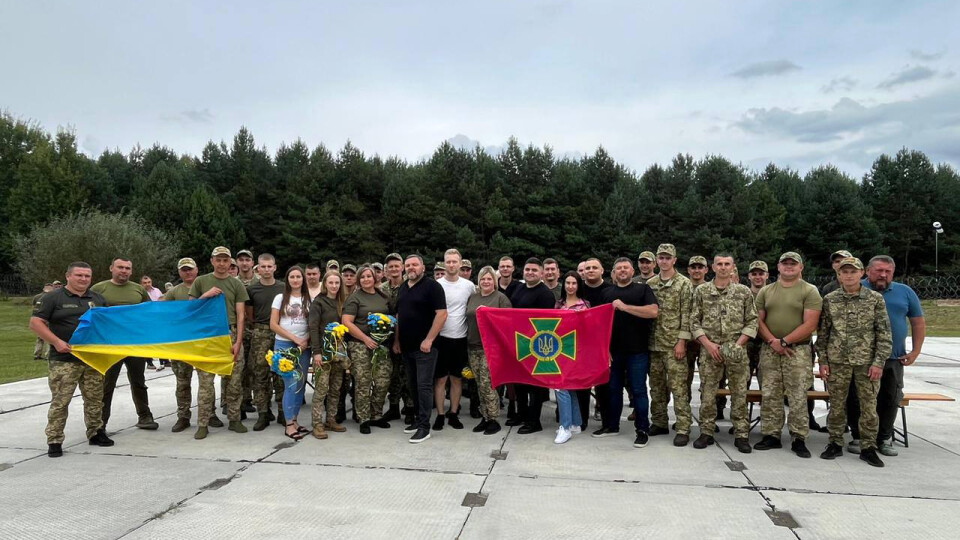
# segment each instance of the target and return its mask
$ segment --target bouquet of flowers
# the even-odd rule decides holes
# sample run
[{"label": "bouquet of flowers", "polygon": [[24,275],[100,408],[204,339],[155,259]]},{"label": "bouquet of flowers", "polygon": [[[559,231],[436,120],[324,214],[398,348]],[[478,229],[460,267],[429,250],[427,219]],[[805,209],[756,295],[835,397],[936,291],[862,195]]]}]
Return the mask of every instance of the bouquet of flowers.
[{"label": "bouquet of flowers", "polygon": [[279,375],[284,379],[289,381],[287,385],[294,388],[303,376],[298,367],[299,358],[302,352],[299,347],[292,347],[287,349],[272,351],[268,350],[265,356],[266,362],[270,365],[271,371]]},{"label": "bouquet of flowers", "polygon": [[348,332],[347,327],[341,323],[331,322],[324,329],[322,348],[322,354],[324,362],[321,366],[321,369],[326,367],[327,363],[341,357],[345,358],[347,356],[344,337]]},{"label": "bouquet of flowers", "polygon": [[372,360],[372,367],[375,372],[380,361],[387,358],[388,350],[384,344],[393,333],[397,323],[397,319],[393,316],[380,313],[370,313],[367,318],[367,323],[369,327],[369,335],[379,346],[373,351]]}]

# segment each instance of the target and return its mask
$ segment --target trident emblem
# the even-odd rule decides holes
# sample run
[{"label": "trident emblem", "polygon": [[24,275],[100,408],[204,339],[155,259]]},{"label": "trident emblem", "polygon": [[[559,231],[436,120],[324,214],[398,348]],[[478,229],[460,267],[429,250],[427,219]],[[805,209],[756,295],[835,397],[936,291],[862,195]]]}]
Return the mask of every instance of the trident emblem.
[{"label": "trident emblem", "polygon": [[531,373],[533,375],[557,375],[561,373],[560,367],[557,359],[562,356],[576,361],[576,330],[572,331],[562,336],[557,334],[556,330],[562,320],[558,318],[540,319],[534,318],[530,320],[534,330],[533,335],[527,335],[516,332],[517,360],[522,362],[533,356],[537,360]]}]

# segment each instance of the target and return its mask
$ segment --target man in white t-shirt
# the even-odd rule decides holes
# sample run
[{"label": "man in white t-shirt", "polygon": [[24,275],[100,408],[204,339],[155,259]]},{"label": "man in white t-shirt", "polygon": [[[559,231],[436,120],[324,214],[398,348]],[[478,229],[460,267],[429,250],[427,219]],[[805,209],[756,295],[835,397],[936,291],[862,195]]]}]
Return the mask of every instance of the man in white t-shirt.
[{"label": "man in white t-shirt", "polygon": [[[460,252],[456,249],[450,248],[444,254],[445,275],[437,281],[445,291],[447,310],[447,318],[434,344],[438,352],[438,357],[435,372],[435,402],[439,414],[432,428],[437,431],[443,428],[445,416],[451,428],[462,429],[463,425],[458,418],[462,388],[462,370],[467,364],[467,335],[466,308],[468,300],[475,290],[474,286],[470,281],[459,276],[462,259]],[[443,415],[446,384],[450,380],[450,410]]]}]

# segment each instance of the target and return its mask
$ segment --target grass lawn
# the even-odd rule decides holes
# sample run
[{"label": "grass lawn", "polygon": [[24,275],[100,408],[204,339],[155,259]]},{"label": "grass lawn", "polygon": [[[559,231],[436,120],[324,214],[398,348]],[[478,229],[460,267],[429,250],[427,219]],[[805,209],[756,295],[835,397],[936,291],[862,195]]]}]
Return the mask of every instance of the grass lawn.
[{"label": "grass lawn", "polygon": [[[29,298],[13,298],[6,300],[0,300],[0,384],[33,378],[47,376],[47,362],[33,360],[34,335],[28,328],[31,307]],[[927,335],[934,337],[960,337],[960,306],[937,306],[934,301],[923,301],[923,307],[927,324]]]}]

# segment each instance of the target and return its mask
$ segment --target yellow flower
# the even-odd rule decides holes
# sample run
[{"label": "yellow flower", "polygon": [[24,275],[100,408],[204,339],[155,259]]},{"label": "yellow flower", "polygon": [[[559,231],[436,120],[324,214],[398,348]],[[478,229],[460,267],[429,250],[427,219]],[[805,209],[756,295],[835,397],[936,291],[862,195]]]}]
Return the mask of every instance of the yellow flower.
[{"label": "yellow flower", "polygon": [[293,370],[294,366],[292,361],[286,359],[282,359],[279,363],[279,369],[284,372],[288,372]]},{"label": "yellow flower", "polygon": [[273,351],[268,350],[265,356],[267,363],[272,365]]}]

